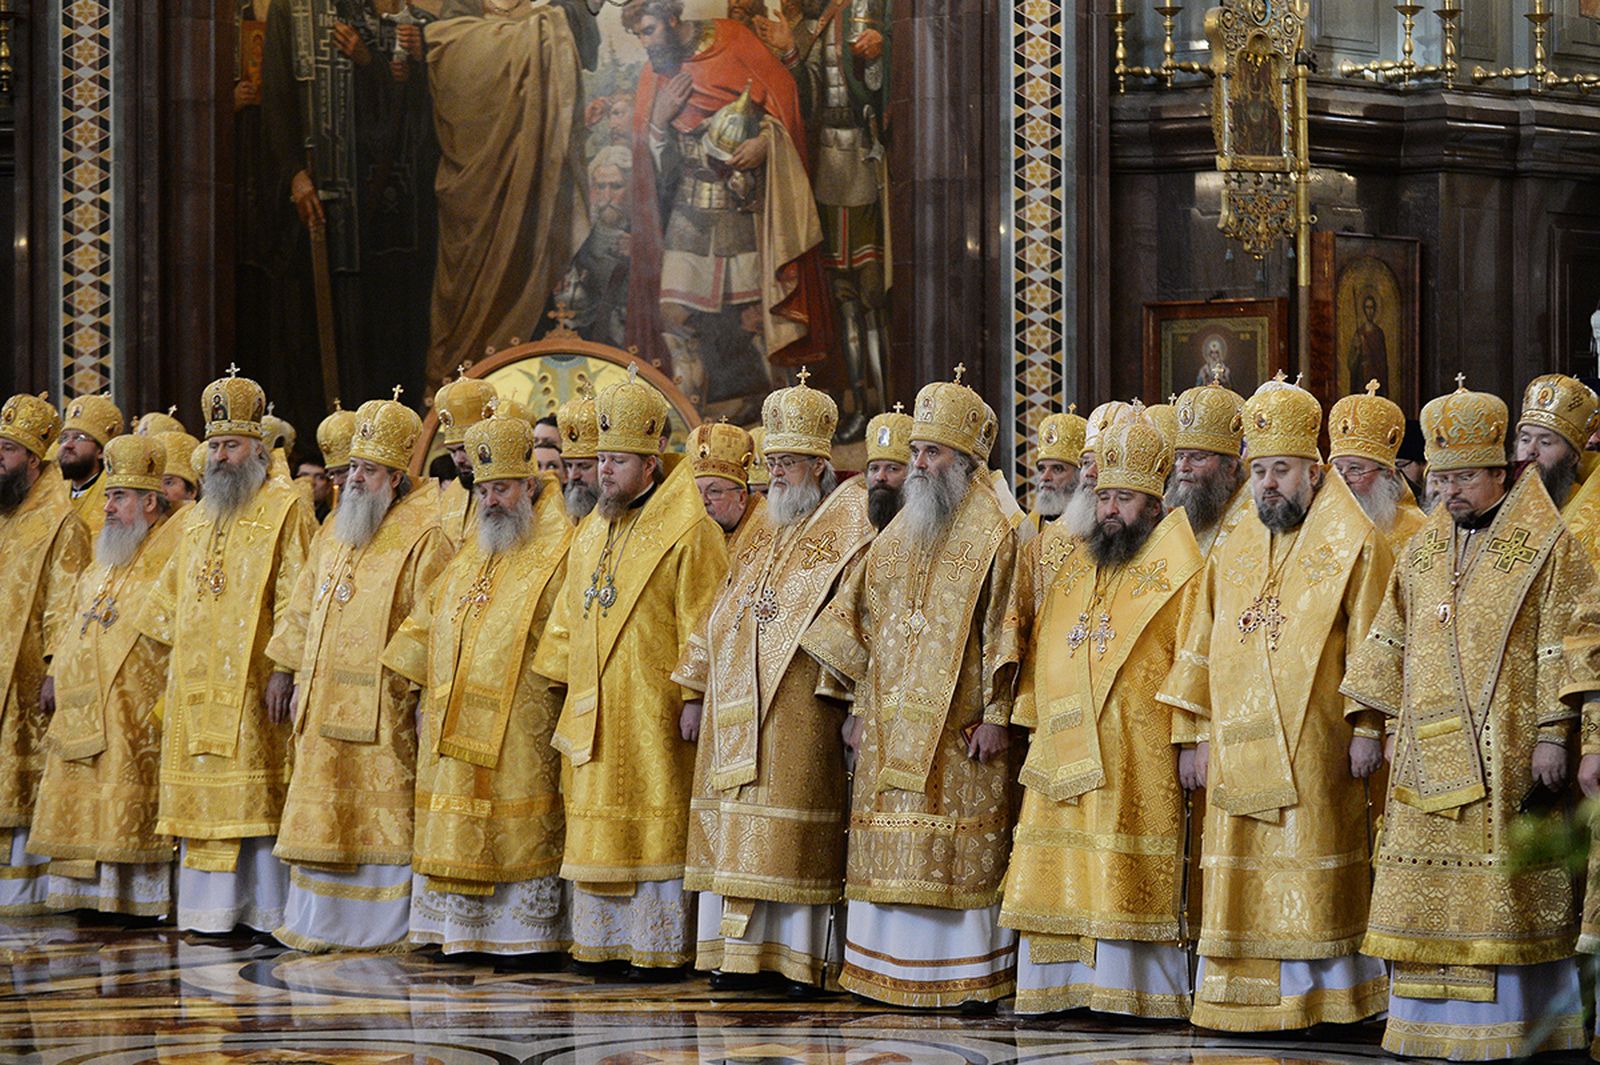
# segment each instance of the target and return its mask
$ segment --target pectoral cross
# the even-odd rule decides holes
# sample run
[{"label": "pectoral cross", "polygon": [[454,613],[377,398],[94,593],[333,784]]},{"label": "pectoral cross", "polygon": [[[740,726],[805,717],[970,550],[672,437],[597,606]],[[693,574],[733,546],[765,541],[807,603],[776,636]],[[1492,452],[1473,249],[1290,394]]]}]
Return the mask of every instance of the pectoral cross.
[{"label": "pectoral cross", "polygon": [[470,609],[475,618],[480,614],[483,607],[489,603],[492,597],[493,577],[492,572],[484,572],[478,576],[458,601],[455,613],[458,618],[465,611]]},{"label": "pectoral cross", "polygon": [[1117,638],[1117,633],[1111,625],[1109,613],[1101,612],[1099,616],[1097,629],[1088,637],[1095,643],[1097,655],[1103,659],[1109,643]]},{"label": "pectoral cross", "polygon": [[1274,595],[1260,597],[1242,612],[1237,621],[1237,626],[1241,634],[1241,643],[1251,634],[1261,628],[1265,628],[1269,649],[1276,652],[1283,624],[1289,619],[1281,612],[1279,596]]},{"label": "pectoral cross", "polygon": [[1081,612],[1076,623],[1069,631],[1067,635],[1067,640],[1069,647],[1069,657],[1073,657],[1078,649],[1092,637],[1088,627],[1089,617],[1088,612]]},{"label": "pectoral cross", "polygon": [[103,628],[109,628],[119,617],[114,597],[97,597],[91,607],[81,615],[82,623],[80,630],[80,637],[86,633],[91,624],[97,622],[101,624]]}]

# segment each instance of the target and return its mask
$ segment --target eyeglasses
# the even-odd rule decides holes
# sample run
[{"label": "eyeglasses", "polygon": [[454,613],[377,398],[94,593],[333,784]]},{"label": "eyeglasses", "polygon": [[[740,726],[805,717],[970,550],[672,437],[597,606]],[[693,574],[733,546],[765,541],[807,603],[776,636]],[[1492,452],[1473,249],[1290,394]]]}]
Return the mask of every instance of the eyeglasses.
[{"label": "eyeglasses", "polygon": [[1476,483],[1483,474],[1484,470],[1477,468],[1446,472],[1430,472],[1428,476],[1430,481],[1436,485],[1444,487],[1456,486],[1465,487]]},{"label": "eyeglasses", "polygon": [[712,502],[718,502],[727,497],[745,491],[745,489],[736,487],[714,487],[703,488],[700,493],[703,501]]},{"label": "eyeglasses", "polygon": [[785,455],[765,457],[765,465],[769,472],[787,471],[812,460],[809,456]]}]

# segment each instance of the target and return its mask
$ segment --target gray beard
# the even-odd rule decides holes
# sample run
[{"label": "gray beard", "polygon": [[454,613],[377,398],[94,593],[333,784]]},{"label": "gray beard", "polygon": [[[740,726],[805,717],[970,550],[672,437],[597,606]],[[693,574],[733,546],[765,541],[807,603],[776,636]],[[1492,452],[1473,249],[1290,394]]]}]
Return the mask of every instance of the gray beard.
[{"label": "gray beard", "polygon": [[1354,493],[1364,512],[1380,531],[1388,532],[1394,524],[1402,494],[1408,490],[1404,480],[1398,475],[1381,471],[1366,494]]},{"label": "gray beard", "polygon": [[1219,523],[1237,487],[1222,469],[1215,475],[1204,478],[1194,483],[1180,483],[1175,478],[1168,488],[1164,500],[1169,509],[1183,508],[1193,530],[1197,535],[1205,533]]},{"label": "gray beard", "polygon": [[113,568],[122,566],[133,560],[147,536],[150,526],[141,520],[129,525],[124,525],[109,516],[97,536],[95,546],[95,558],[97,563]]},{"label": "gray beard", "polygon": [[261,453],[243,466],[209,459],[203,476],[204,492],[201,502],[214,522],[231,517],[252,500],[264,484],[267,477],[269,458]]},{"label": "gray beard", "polygon": [[1062,514],[1061,523],[1072,537],[1082,540],[1087,540],[1097,526],[1097,497],[1094,488],[1086,488],[1081,485],[1074,491]]},{"label": "gray beard", "polygon": [[481,509],[478,515],[478,528],[477,532],[479,547],[484,553],[494,555],[511,549],[524,542],[531,528],[533,512],[533,499],[525,496],[515,507],[504,511],[492,512],[487,509]]},{"label": "gray beard", "polygon": [[925,544],[933,542],[945,533],[956,510],[964,500],[971,487],[972,477],[960,463],[955,463],[941,473],[934,474],[915,469],[904,482],[904,502],[900,519],[906,522],[912,539]]},{"label": "gray beard", "polygon": [[333,537],[344,544],[358,548],[365,547],[375,535],[394,501],[394,488],[384,481],[378,490],[361,491],[351,487],[344,492],[334,518]]},{"label": "gray beard", "polygon": [[1540,476],[1551,499],[1558,508],[1565,504],[1577,480],[1578,465],[1575,457],[1570,460],[1564,460],[1550,470],[1540,466]]},{"label": "gray beard", "polygon": [[1036,491],[1036,508],[1041,517],[1047,519],[1054,519],[1060,517],[1065,510],[1075,494],[1074,489],[1041,488]]},{"label": "gray beard", "polygon": [[829,464],[824,469],[821,480],[808,479],[802,484],[772,483],[769,488],[768,499],[768,516],[778,526],[790,526],[804,521],[816,510],[825,496],[830,495],[837,484],[837,478]]},{"label": "gray beard", "polygon": [[599,498],[598,488],[581,481],[568,483],[563,489],[563,495],[566,512],[574,523],[580,521],[593,511]]}]

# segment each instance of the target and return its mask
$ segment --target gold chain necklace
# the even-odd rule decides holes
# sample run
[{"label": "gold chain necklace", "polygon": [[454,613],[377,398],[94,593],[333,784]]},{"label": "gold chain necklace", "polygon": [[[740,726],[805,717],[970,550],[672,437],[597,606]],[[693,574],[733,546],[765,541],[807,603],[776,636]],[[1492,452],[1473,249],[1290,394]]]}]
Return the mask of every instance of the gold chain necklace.
[{"label": "gold chain necklace", "polygon": [[[635,514],[619,541],[616,537],[617,524],[609,525],[606,541],[596,566],[591,575],[591,583],[584,593],[584,615],[586,619],[593,604],[599,601],[602,617],[607,616],[610,607],[614,605],[618,596],[615,577],[629,541],[639,522],[639,513]],[[614,541],[616,548],[615,556],[612,555]]]},{"label": "gold chain necklace", "polygon": [[770,586],[771,570],[775,562],[779,547],[786,542],[792,530],[800,527],[798,525],[779,530],[769,541],[765,559],[755,578],[748,582],[736,602],[738,607],[733,628],[734,633],[739,630],[747,610],[753,615],[760,630],[779,616],[779,606],[775,590]]},{"label": "gold chain necklace", "polygon": [[1458,528],[1452,521],[1451,534],[1451,553],[1452,559],[1448,601],[1442,601],[1436,609],[1436,615],[1441,625],[1448,625],[1454,616],[1459,586],[1470,564],[1467,557],[1474,534],[1480,530],[1467,528],[1461,535],[1459,548],[1457,544]]},{"label": "gold chain necklace", "polygon": [[134,558],[121,567],[108,568],[105,576],[96,592],[90,608],[81,615],[80,637],[85,635],[91,625],[97,622],[107,630],[121,617],[116,605],[118,595],[137,562],[137,553]]},{"label": "gold chain necklace", "polygon": [[224,518],[214,522],[206,556],[198,565],[195,575],[197,598],[203,598],[209,592],[213,598],[220,598],[226,587],[226,575],[224,565],[226,543],[231,530],[231,521],[225,533],[223,527]]},{"label": "gold chain necklace", "polygon": [[354,575],[356,556],[365,551],[365,545],[361,548],[356,548],[350,545],[342,545],[318,589],[317,598],[319,602],[328,595],[330,588],[336,601],[342,604],[348,603],[355,592]]},{"label": "gold chain necklace", "polygon": [[485,606],[491,601],[495,580],[495,572],[504,553],[495,553],[487,557],[481,567],[478,575],[470,586],[458,599],[454,612],[457,619],[466,611],[470,609],[474,618],[478,617]]},{"label": "gold chain necklace", "polygon": [[1265,629],[1269,651],[1276,652],[1283,625],[1290,619],[1281,611],[1280,587],[1284,572],[1299,546],[1302,526],[1285,538],[1289,541],[1277,566],[1270,563],[1271,543],[1269,538],[1269,556],[1268,573],[1261,590],[1250,605],[1239,614],[1237,621],[1242,643],[1258,629]]}]

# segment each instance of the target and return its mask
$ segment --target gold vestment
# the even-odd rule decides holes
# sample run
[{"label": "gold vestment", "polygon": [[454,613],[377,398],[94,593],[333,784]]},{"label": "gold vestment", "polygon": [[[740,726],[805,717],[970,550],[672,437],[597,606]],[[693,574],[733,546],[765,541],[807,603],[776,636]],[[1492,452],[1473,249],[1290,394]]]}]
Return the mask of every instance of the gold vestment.
[{"label": "gold vestment", "polygon": [[672,679],[705,696],[694,777],[684,890],[712,891],[725,897],[813,905],[837,903],[843,889],[846,797],[841,705],[816,695],[820,666],[798,648],[801,636],[829,598],[842,573],[874,535],[866,513],[866,481],[858,475],[839,487],[805,520],[787,528],[772,524],[765,509],[752,520],[743,540],[752,554],[746,562],[736,558],[727,585],[689,643]]},{"label": "gold vestment", "polygon": [[103,468],[84,492],[73,497],[73,485],[61,475],[62,483],[71,502],[72,509],[88,532],[91,545],[105,523],[106,486],[104,482],[105,474]]},{"label": "gold vestment", "polygon": [[424,691],[416,768],[414,870],[429,877],[434,890],[490,895],[495,885],[552,876],[559,864],[564,846],[560,761],[549,745],[560,703],[531,662],[561,584],[572,530],[554,477],[543,476],[530,532],[520,544],[497,554],[487,554],[472,534],[387,645],[382,663]]},{"label": "gold vestment", "polygon": [[[42,744],[50,720],[40,707],[40,694],[47,663],[72,621],[70,610],[77,577],[90,561],[91,549],[89,534],[75,515],[63,479],[42,472],[22,502],[10,514],[0,515],[0,541],[6,548],[6,565],[0,568],[0,602],[6,603],[6,623],[0,627],[0,679],[5,701],[0,706],[0,828],[27,827],[33,815],[38,781],[46,760]],[[10,832],[0,832],[0,841],[9,840]]]},{"label": "gold vestment", "polygon": [[134,558],[120,568],[94,563],[80,576],[49,671],[55,682],[56,708],[45,738],[45,765],[29,839],[29,850],[58,860],[130,863],[164,862],[172,858],[173,840],[156,832],[161,723],[155,709],[167,681],[169,648],[140,636],[134,619],[181,538],[182,527],[170,518],[150,529]]},{"label": "gold vestment", "polygon": [[1443,507],[1437,509],[1396,565],[1386,600],[1343,680],[1344,694],[1384,715],[1396,740],[1364,953],[1397,961],[1445,965],[1524,965],[1562,959],[1572,953],[1574,905],[1570,877],[1557,861],[1519,869],[1511,836],[1522,802],[1533,790],[1532,755],[1541,738],[1564,744],[1573,733],[1583,693],[1600,689],[1600,589],[1584,551],[1568,531],[1532,470],[1521,476],[1487,528],[1466,539]]},{"label": "gold vestment", "polygon": [[1561,515],[1575,539],[1584,549],[1592,564],[1600,569],[1600,476],[1588,476],[1574,489],[1565,505],[1559,508]]},{"label": "gold vestment", "polygon": [[437,503],[427,486],[395,501],[371,540],[359,549],[339,541],[327,525],[315,536],[288,609],[280,616],[266,652],[279,666],[296,672],[297,714],[294,724],[294,768],[273,853],[283,860],[333,864],[408,864],[412,857],[416,753],[416,697],[409,679],[383,668],[380,659],[391,636],[425,596],[453,553],[439,528]]},{"label": "gold vestment", "polygon": [[1176,943],[1181,937],[1184,801],[1176,776],[1172,731],[1174,711],[1154,698],[1172,665],[1200,588],[1204,561],[1181,508],[1165,516],[1132,560],[1103,572],[1081,546],[1063,563],[1043,592],[1043,611],[1035,616],[1031,573],[1020,567],[1014,598],[1019,616],[1037,618],[1023,663],[1012,721],[1032,730],[1033,739],[1018,779],[1025,787],[999,923],[1046,936]]},{"label": "gold vestment", "polygon": [[461,484],[459,480],[453,478],[438,490],[438,500],[440,511],[440,527],[454,550],[460,550],[476,528],[477,504],[472,491]]},{"label": "gold vestment", "polygon": [[567,839],[561,877],[581,883],[614,884],[675,880],[683,876],[695,749],[680,737],[682,703],[700,697],[669,676],[729,572],[722,529],[707,516],[687,466],[682,464],[642,502],[613,524],[594,510],[575,529],[565,580],[539,648],[533,668],[567,690],[553,744],[566,758]]},{"label": "gold vestment", "polygon": [[[264,701],[267,682],[275,667],[265,650],[279,616],[288,609],[316,523],[298,491],[269,481],[235,513],[217,522],[203,503],[183,512],[181,538],[137,621],[141,632],[172,648],[164,701],[159,832],[192,840],[228,841],[276,834],[291,765],[289,728],[269,722]],[[208,871],[232,871],[237,857],[219,846],[191,851],[187,862]]]},{"label": "gold vestment", "polygon": [[1242,483],[1234,492],[1217,523],[1207,530],[1194,534],[1203,557],[1208,558],[1218,550],[1242,520],[1256,509],[1248,483]]},{"label": "gold vestment", "polygon": [[1382,599],[1392,561],[1387,546],[1340,477],[1327,472],[1301,527],[1287,534],[1273,534],[1250,512],[1208,560],[1188,637],[1158,698],[1197,719],[1188,725],[1195,739],[1209,742],[1207,810],[1203,842],[1204,903],[1198,953],[1215,959],[1321,959],[1355,954],[1366,928],[1369,846],[1364,788],[1350,773],[1349,747],[1353,734],[1338,687],[1349,655],[1364,637]]},{"label": "gold vestment", "polygon": [[986,477],[974,477],[946,532],[930,543],[917,542],[902,514],[880,533],[802,640],[804,650],[855,685],[854,713],[863,718],[855,767],[845,896],[856,900],[962,909],[982,909],[998,901],[1010,846],[1014,753],[1008,749],[985,764],[968,756],[968,731],[981,723],[1009,726],[1016,666],[1020,658],[1016,620],[1009,609],[1016,554],[1014,533]]},{"label": "gold vestment", "polygon": [[1401,556],[1412,537],[1428,523],[1428,515],[1421,510],[1407,489],[1398,502],[1395,517],[1392,525],[1384,534],[1392,555],[1397,559]]}]

